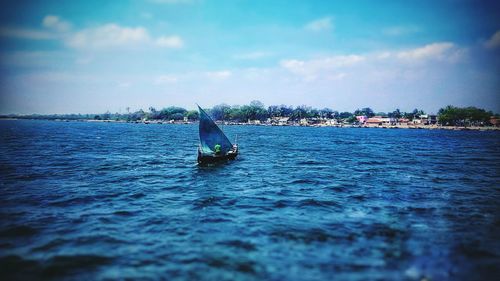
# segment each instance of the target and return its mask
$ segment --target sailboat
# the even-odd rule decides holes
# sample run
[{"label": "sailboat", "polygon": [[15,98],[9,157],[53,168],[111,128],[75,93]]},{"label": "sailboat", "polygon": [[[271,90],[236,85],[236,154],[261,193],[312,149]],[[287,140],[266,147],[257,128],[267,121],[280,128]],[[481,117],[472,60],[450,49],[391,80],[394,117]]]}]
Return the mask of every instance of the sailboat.
[{"label": "sailboat", "polygon": [[238,154],[238,148],[237,144],[232,144],[224,133],[203,109],[198,104],[199,114],[199,133],[200,143],[198,149],[198,157],[197,159],[199,164],[206,164],[229,160],[234,160]]}]

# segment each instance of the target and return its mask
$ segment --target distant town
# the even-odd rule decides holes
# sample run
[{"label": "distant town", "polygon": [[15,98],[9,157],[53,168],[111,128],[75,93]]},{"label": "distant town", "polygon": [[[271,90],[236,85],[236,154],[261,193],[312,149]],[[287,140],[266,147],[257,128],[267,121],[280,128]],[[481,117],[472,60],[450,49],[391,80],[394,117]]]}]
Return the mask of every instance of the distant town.
[{"label": "distant town", "polygon": [[[486,110],[474,107],[463,107],[447,106],[440,109],[437,114],[429,114],[417,108],[410,112],[403,112],[398,109],[391,112],[376,112],[370,108],[357,109],[353,112],[341,112],[328,108],[318,109],[303,105],[294,107],[283,105],[273,105],[266,107],[261,101],[253,101],[249,104],[241,106],[232,106],[225,104],[221,104],[205,109],[217,123],[228,125],[251,125],[274,126],[355,127],[402,128],[455,129],[500,129],[500,115]],[[125,113],[114,113],[108,112],[101,114],[63,114],[41,115],[36,114],[30,115],[1,115],[0,119],[34,119],[64,121],[117,122],[127,122],[151,124],[162,124],[166,123],[179,124],[186,124],[197,122],[199,115],[198,110],[187,110],[181,107],[171,106],[158,110],[152,106],[146,112],[142,109],[132,112],[127,108]]]}]

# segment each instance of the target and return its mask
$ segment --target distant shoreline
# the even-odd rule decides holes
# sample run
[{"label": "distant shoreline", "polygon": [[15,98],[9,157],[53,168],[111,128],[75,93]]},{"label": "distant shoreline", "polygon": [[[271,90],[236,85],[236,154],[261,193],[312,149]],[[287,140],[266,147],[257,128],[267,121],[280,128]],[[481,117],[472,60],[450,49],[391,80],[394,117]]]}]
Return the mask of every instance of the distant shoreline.
[{"label": "distant shoreline", "polygon": [[[356,125],[348,124],[326,125],[323,124],[319,125],[315,124],[311,125],[298,124],[274,125],[265,123],[261,124],[257,124],[236,122],[225,122],[223,126],[252,126],[287,127],[324,127],[347,128],[367,128],[390,129],[412,129],[441,130],[466,131],[470,130],[477,131],[500,131],[500,127],[490,126],[482,126],[484,127],[474,126],[467,127],[461,126],[452,126],[430,125],[409,125],[405,124],[389,125]],[[10,121],[25,120],[64,122],[76,122],[121,123],[150,124],[156,125],[167,124],[179,125],[180,124],[197,124],[197,121],[173,121],[175,122],[167,121],[159,121],[155,120],[147,121],[134,121],[112,120],[93,120],[81,119],[77,120],[63,119],[39,119],[17,118],[0,118],[0,120]],[[221,122],[217,122],[220,126]]]}]

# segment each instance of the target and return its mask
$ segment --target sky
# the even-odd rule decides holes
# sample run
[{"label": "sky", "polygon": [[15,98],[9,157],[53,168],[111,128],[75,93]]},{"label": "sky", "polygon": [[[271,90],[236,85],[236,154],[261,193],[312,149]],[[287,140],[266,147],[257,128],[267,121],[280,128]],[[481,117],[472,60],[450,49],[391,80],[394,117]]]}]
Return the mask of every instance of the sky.
[{"label": "sky", "polygon": [[417,108],[433,114],[446,105],[480,107],[500,114],[500,5],[492,1],[445,0],[439,1],[352,1],[210,0],[36,1],[17,0],[0,3],[0,114],[102,113],[107,111],[123,113],[151,107],[161,108],[173,105],[195,110],[197,103],[207,108],[216,104],[243,105],[257,99],[267,105],[305,105],[351,112],[358,108],[370,107],[376,111],[410,111]]}]

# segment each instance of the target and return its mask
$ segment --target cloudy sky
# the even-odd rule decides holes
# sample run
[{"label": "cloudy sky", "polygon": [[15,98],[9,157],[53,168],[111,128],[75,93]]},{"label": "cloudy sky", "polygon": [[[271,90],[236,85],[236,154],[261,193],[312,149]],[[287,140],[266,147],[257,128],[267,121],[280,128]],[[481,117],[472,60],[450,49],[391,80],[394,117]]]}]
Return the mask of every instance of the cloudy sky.
[{"label": "cloudy sky", "polygon": [[0,4],[0,113],[78,113],[125,112],[127,107],[134,110],[176,105],[191,109],[198,103],[206,107],[221,103],[246,104],[253,100],[259,100],[266,104],[306,105],[351,111],[368,106],[378,111],[423,109],[428,112],[435,112],[441,107],[451,104],[457,106],[477,106],[500,113],[500,8],[492,1],[292,1],[189,0],[109,1],[17,1]]}]

